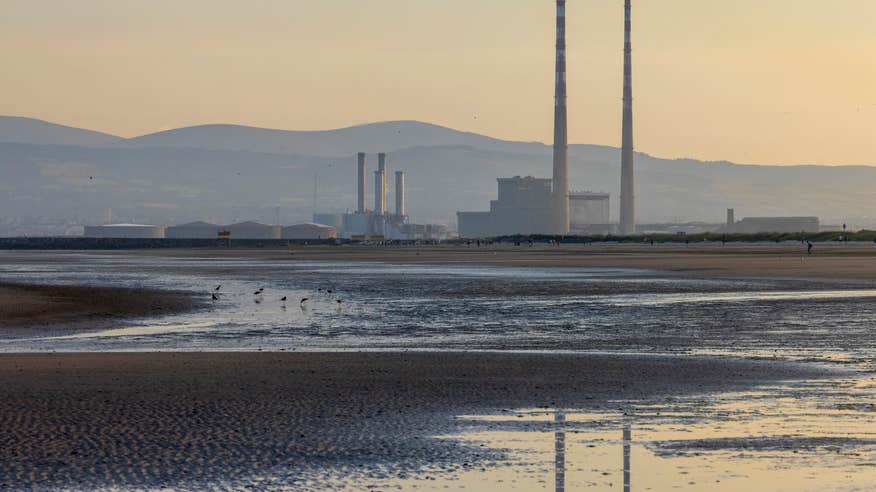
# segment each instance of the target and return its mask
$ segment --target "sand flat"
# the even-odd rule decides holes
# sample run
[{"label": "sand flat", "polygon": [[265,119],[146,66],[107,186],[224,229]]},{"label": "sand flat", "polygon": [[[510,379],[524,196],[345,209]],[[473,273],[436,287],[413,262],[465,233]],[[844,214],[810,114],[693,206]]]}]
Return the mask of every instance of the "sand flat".
[{"label": "sand flat", "polygon": [[136,254],[179,257],[216,258],[243,258],[280,261],[287,260],[381,262],[417,264],[538,267],[628,268],[657,270],[682,276],[706,278],[794,278],[876,280],[876,244],[864,243],[842,244],[820,243],[815,246],[814,255],[807,255],[805,247],[798,243],[732,244],[709,243],[705,244],[674,244],[650,246],[646,244],[533,246],[427,246],[296,246],[280,249],[260,248],[256,249],[232,248],[147,250],[137,251]]},{"label": "sand flat", "polygon": [[111,288],[87,286],[46,285],[2,282],[0,286],[0,329],[17,331],[50,327],[54,330],[92,329],[106,326],[110,323],[134,317],[159,315],[182,312],[194,309],[200,304],[188,293],[162,291],[138,288]]},{"label": "sand flat", "polygon": [[338,468],[374,465],[400,472],[436,464],[451,467],[492,459],[487,451],[429,438],[454,430],[454,415],[541,406],[618,407],[622,399],[638,400],[745,387],[778,380],[829,377],[837,374],[817,367],[727,359],[648,356],[481,353],[412,353],[173,353],[7,354],[0,357],[0,487],[193,487],[224,483],[232,486],[250,483],[257,476],[273,475],[292,483],[311,469],[327,466]]}]

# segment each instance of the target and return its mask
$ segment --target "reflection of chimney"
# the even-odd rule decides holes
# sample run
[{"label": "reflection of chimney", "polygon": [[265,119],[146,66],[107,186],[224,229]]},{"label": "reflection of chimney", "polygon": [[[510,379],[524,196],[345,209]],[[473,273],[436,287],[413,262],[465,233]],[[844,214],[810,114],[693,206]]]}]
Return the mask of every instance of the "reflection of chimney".
[{"label": "reflection of chimney", "polygon": [[378,169],[375,173],[375,201],[374,212],[379,215],[385,215],[386,211],[386,153],[378,153]]},{"label": "reflection of chimney", "polygon": [[555,492],[565,492],[565,432],[563,427],[565,423],[565,414],[560,410],[555,411],[555,417],[554,421],[557,426],[555,433]]},{"label": "reflection of chimney", "polygon": [[358,168],[358,186],[357,209],[358,213],[364,213],[366,206],[366,154],[359,152],[357,158],[358,156],[357,170]]},{"label": "reflection of chimney", "polygon": [[395,212],[397,216],[402,217],[406,216],[405,189],[405,173],[398,170],[395,174]]},{"label": "reflection of chimney", "polygon": [[631,492],[631,461],[630,457],[631,437],[631,429],[629,419],[624,419],[623,436],[623,472],[624,486],[623,488],[624,492]]},{"label": "reflection of chimney", "polygon": [[554,223],[551,229],[554,234],[567,234],[569,230],[569,195],[568,172],[567,95],[566,72],[565,12],[566,0],[557,0],[556,31],[556,59],[555,82],[555,116],[554,127],[552,192],[553,198],[553,219]]}]

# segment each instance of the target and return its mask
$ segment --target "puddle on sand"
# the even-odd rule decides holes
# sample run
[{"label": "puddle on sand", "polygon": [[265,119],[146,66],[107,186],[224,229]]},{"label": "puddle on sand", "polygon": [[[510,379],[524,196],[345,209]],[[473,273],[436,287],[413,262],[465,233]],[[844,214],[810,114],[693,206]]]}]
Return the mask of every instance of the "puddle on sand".
[{"label": "puddle on sand", "polygon": [[507,461],[483,467],[477,464],[452,473],[430,470],[403,478],[372,479],[331,477],[318,482],[329,490],[470,490],[569,491],[573,490],[712,491],[780,492],[876,490],[876,413],[871,405],[859,404],[873,394],[876,381],[858,380],[802,382],[710,397],[682,397],[650,405],[618,402],[611,411],[526,409],[491,415],[460,416],[458,420],[464,430],[459,434],[439,437],[505,452]]}]

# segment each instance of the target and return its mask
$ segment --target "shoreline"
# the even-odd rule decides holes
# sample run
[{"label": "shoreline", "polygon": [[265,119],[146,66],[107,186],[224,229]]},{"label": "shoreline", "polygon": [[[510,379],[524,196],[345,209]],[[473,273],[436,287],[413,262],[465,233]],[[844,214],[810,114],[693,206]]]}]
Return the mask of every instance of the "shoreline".
[{"label": "shoreline", "polygon": [[449,434],[467,425],[455,416],[515,411],[520,408],[583,408],[614,413],[639,402],[662,402],[677,396],[745,389],[783,381],[848,377],[848,372],[792,363],[709,357],[614,355],[566,355],[483,353],[249,353],[138,353],[0,354],[0,450],[0,484],[30,487],[193,487],[223,484],[233,488],[247,485],[265,475],[289,486],[330,469],[354,469],[351,480],[375,467],[391,475],[415,472],[429,466],[446,466],[450,473],[468,463],[488,465],[502,459],[501,450],[488,450],[434,437]]}]

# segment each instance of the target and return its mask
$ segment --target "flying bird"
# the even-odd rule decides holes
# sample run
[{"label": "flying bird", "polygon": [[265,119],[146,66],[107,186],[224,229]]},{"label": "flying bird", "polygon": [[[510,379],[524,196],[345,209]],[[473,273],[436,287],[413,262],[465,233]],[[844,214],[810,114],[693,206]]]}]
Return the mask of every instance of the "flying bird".
[{"label": "flying bird", "polygon": [[221,289],[222,285],[220,284],[215,287],[214,291],[219,291]]},{"label": "flying bird", "polygon": [[300,304],[302,304],[309,300],[309,298],[303,298],[300,300]]}]

